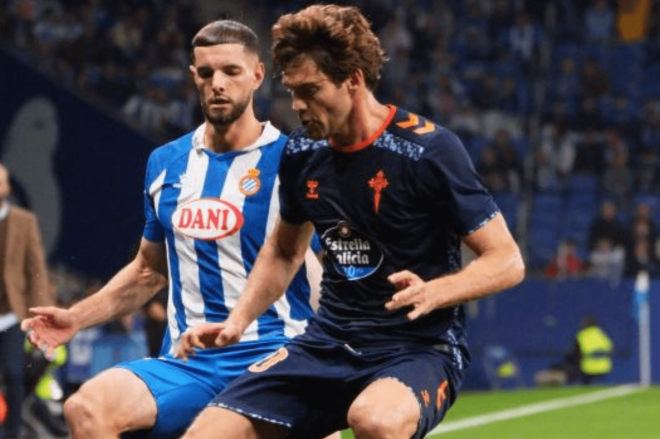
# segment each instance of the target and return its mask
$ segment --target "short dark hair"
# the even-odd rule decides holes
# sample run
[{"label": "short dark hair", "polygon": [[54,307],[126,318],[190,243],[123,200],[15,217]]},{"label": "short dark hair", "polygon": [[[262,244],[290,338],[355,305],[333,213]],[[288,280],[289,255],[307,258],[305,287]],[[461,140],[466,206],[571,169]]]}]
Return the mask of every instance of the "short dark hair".
[{"label": "short dark hair", "polygon": [[260,48],[259,39],[255,32],[247,26],[236,21],[230,20],[220,20],[209,23],[205,26],[193,37],[191,50],[194,62],[194,48],[212,46],[222,44],[242,44],[246,50],[260,56]]},{"label": "short dark hair", "polygon": [[278,74],[300,55],[306,55],[316,62],[322,72],[338,85],[345,81],[350,75],[359,69],[363,72],[366,86],[373,91],[377,86],[383,64],[387,59],[378,39],[372,30],[369,22],[356,7],[344,7],[336,5],[313,5],[293,14],[283,15],[272,28],[273,43],[272,50],[274,65]]}]

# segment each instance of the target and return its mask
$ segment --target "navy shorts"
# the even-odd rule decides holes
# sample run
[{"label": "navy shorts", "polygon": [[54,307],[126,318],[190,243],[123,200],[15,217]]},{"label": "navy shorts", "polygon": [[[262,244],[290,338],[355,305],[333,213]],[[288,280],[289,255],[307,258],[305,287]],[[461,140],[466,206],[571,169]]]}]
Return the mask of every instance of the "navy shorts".
[{"label": "navy shorts", "polygon": [[290,430],[290,439],[307,439],[322,438],[336,431],[348,428],[347,415],[351,403],[370,383],[383,378],[393,378],[403,383],[413,391],[418,401],[421,415],[415,438],[422,438],[440,422],[457,397],[464,375],[463,365],[467,362],[458,349],[449,349],[439,346],[394,343],[356,347],[341,342],[308,327],[308,332],[294,339],[266,358],[251,365],[246,373],[233,382],[208,405],[225,408],[252,418],[281,425]]}]

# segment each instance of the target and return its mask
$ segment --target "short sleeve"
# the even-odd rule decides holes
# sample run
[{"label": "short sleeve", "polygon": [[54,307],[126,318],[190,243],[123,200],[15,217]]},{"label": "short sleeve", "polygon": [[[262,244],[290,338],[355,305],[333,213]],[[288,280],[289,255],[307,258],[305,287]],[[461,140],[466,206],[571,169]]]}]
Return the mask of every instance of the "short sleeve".
[{"label": "short sleeve", "polygon": [[421,170],[421,188],[424,201],[449,210],[450,223],[456,232],[462,235],[468,234],[479,228],[497,214],[499,210],[490,193],[485,187],[460,139],[452,132],[444,129],[425,151],[422,157]]},{"label": "short sleeve", "polygon": [[159,174],[163,172],[158,165],[159,161],[156,155],[153,152],[148,161],[143,194],[144,202],[144,209],[145,223],[143,231],[143,237],[149,241],[154,242],[164,242],[164,232],[157,215],[155,201],[153,193],[157,188],[151,187],[157,184]]},{"label": "short sleeve", "polygon": [[309,220],[300,202],[299,176],[301,173],[302,154],[293,154],[290,150],[290,144],[294,139],[290,139],[284,149],[280,164],[279,173],[280,185],[279,189],[280,203],[280,214],[283,220],[292,224],[300,224]]}]

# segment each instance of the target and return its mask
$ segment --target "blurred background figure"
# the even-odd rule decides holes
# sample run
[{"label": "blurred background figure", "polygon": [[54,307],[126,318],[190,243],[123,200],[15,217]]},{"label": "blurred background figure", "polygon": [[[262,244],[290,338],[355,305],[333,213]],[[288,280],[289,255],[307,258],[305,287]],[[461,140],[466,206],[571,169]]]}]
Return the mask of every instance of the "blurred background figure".
[{"label": "blurred background figure", "polygon": [[0,431],[0,438],[11,439],[19,437],[21,422],[21,409],[25,395],[24,380],[25,355],[24,348],[24,335],[19,326],[19,321],[27,317],[29,307],[36,306],[51,305],[55,302],[50,290],[47,286],[47,273],[44,254],[37,219],[32,213],[24,209],[10,204],[8,200],[11,190],[8,170],[0,163],[0,372],[3,377],[7,407],[7,413],[4,431]]},{"label": "blurred background figure", "polygon": [[584,316],[581,328],[576,334],[573,348],[569,353],[567,357],[568,373],[568,383],[579,383],[587,385],[608,375],[612,370],[612,354],[614,346],[609,336],[598,324],[597,320],[592,316]]}]

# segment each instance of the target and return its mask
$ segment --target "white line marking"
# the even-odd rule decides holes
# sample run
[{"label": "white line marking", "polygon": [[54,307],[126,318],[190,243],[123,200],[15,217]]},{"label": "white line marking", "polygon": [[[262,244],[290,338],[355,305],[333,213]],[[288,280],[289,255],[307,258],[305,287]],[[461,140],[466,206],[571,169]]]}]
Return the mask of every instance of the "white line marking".
[{"label": "white line marking", "polygon": [[623,396],[638,392],[646,388],[636,385],[625,385],[577,396],[556,399],[532,404],[520,407],[467,418],[451,422],[442,423],[430,432],[429,436],[433,434],[438,434],[470,428],[501,421],[508,420],[531,415],[554,410],[575,406]]}]

